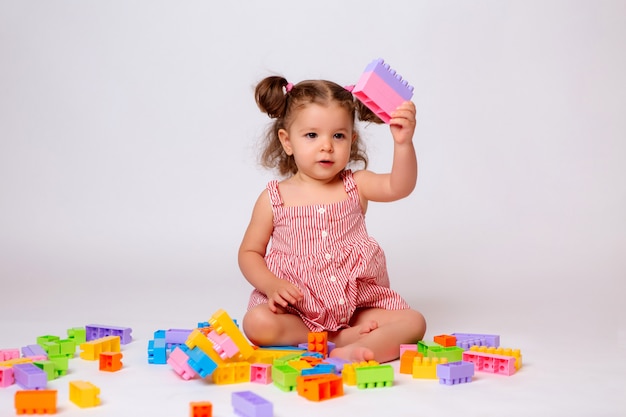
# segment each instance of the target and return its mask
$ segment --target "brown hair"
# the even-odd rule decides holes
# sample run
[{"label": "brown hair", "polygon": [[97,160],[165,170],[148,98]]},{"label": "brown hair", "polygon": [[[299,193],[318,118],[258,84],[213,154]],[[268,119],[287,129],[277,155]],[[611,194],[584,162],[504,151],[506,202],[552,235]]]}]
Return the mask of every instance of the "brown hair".
[{"label": "brown hair", "polygon": [[[349,90],[333,82],[324,80],[307,80],[294,85],[289,84],[284,77],[276,76],[269,76],[258,83],[255,89],[255,96],[256,102],[261,111],[267,113],[270,118],[275,119],[268,129],[265,138],[265,145],[259,161],[264,167],[272,169],[276,168],[281,175],[294,174],[298,171],[293,155],[287,155],[284,151],[278,136],[278,130],[287,128],[291,123],[298,108],[304,105],[313,103],[327,105],[332,102],[336,103],[347,110],[354,124],[355,117],[362,121],[378,123],[384,123],[372,111],[355,98]],[[361,162],[367,167],[368,160],[360,137],[355,127],[356,139],[352,144],[350,155],[350,162]]]}]

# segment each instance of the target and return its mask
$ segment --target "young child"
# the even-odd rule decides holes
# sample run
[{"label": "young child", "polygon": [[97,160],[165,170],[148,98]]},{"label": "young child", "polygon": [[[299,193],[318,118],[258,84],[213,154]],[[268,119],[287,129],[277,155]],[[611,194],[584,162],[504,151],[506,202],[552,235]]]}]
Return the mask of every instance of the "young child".
[{"label": "young child", "polygon": [[254,287],[242,325],[246,335],[255,345],[296,345],[306,342],[310,331],[327,331],[329,340],[336,344],[330,355],[351,361],[377,360],[384,363],[398,358],[400,344],[415,343],[423,337],[426,327],[423,316],[411,308],[400,295],[390,289],[384,253],[375,240],[367,234],[364,219],[368,201],[389,202],[408,196],[414,189],[417,177],[417,162],[412,139],[416,123],[416,110],[413,102],[404,102],[393,114],[389,126],[395,143],[391,173],[377,174],[364,169],[353,172],[347,168],[350,163],[361,162],[367,167],[367,159],[355,127],[355,116],[364,121],[383,122],[353,96],[349,89],[325,80],[304,81],[292,86],[284,77],[272,76],[264,79],[256,86],[255,94],[258,107],[274,120],[268,133],[262,161],[266,167],[275,167],[287,179],[270,181],[258,198],[240,247],[238,258],[241,272]]}]

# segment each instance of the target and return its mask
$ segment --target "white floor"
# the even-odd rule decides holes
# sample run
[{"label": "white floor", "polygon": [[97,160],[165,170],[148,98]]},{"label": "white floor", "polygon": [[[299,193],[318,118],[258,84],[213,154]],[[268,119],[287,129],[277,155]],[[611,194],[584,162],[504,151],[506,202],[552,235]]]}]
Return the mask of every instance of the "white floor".
[{"label": "white floor", "polygon": [[[118,312],[118,320],[126,316],[126,322],[101,323],[133,327],[134,342],[123,347],[124,368],[116,373],[99,372],[96,363],[76,358],[70,360],[70,374],[48,383],[50,387],[58,390],[58,414],[69,416],[189,416],[189,402],[209,400],[214,404],[213,416],[235,416],[229,400],[231,392],[243,390],[254,391],[274,404],[274,415],[278,417],[306,417],[358,415],[371,416],[453,416],[626,416],[625,381],[626,375],[624,333],[609,316],[588,326],[577,317],[557,307],[529,308],[530,313],[497,314],[481,308],[469,309],[462,315],[445,304],[437,303],[427,307],[430,326],[426,339],[441,333],[461,332],[500,333],[502,346],[522,349],[524,366],[518,373],[510,377],[479,373],[470,385],[442,386],[435,381],[414,379],[410,376],[397,373],[394,387],[363,390],[346,386],[344,396],[318,403],[309,401],[293,393],[285,393],[275,387],[250,383],[218,386],[201,380],[183,381],[166,365],[151,365],[147,363],[146,345],[154,330],[165,328],[188,328],[198,321],[207,319],[215,309],[199,320],[178,320],[182,313],[172,312],[166,322],[157,312],[154,318]],[[63,335],[67,328],[92,322],[89,312],[74,313],[71,320],[62,307],[57,314],[53,311],[37,319],[33,309],[0,318],[1,347],[18,347],[32,343],[37,336],[45,334]],[[76,379],[89,381],[100,387],[102,404],[97,408],[81,409],[68,401],[68,382]],[[0,416],[14,415],[13,398],[17,386],[0,389]],[[241,311],[228,311],[236,320]],[[574,322],[587,332],[576,332]]]}]

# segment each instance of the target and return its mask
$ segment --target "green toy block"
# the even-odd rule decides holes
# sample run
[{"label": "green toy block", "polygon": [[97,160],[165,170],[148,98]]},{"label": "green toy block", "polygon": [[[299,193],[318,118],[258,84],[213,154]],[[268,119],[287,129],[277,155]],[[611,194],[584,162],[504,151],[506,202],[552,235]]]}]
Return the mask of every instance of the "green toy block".
[{"label": "green toy block", "polygon": [[287,392],[292,391],[296,388],[297,382],[297,378],[300,374],[300,372],[290,366],[286,365],[273,365],[271,374],[274,385],[280,389]]},{"label": "green toy block", "polygon": [[83,327],[75,327],[73,328],[67,329],[67,332],[68,338],[74,340],[75,344],[78,346],[81,344],[86,342],[86,329]]},{"label": "green toy block", "polygon": [[430,348],[432,348],[443,347],[443,346],[437,343],[422,340],[417,343],[418,352],[423,354],[424,357],[427,357],[427,353]]},{"label": "green toy block", "polygon": [[53,362],[55,366],[55,372],[57,376],[61,376],[66,375],[67,371],[69,367],[69,359],[67,356],[58,354],[60,355],[53,355],[48,357],[49,361]]},{"label": "green toy block", "polygon": [[45,372],[47,376],[47,380],[49,381],[57,378],[57,375],[55,371],[55,365],[53,361],[48,360],[46,361],[37,361],[33,362],[34,364]]},{"label": "green toy block", "polygon": [[445,347],[441,347],[433,346],[428,349],[426,353],[426,357],[433,358],[433,357],[440,358],[447,358],[449,362],[455,362],[462,361],[462,355],[464,351],[462,348],[455,346]]},{"label": "green toy block", "polygon": [[359,389],[382,387],[389,387],[393,385],[394,373],[393,367],[390,365],[377,365],[373,366],[355,367],[356,379],[356,384]]}]

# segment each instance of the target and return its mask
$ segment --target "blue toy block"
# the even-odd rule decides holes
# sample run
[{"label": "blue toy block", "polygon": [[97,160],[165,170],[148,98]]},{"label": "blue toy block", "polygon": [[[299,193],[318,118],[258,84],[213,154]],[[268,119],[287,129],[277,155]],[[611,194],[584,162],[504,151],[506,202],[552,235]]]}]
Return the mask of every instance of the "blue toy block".
[{"label": "blue toy block", "polygon": [[164,338],[158,338],[153,340],[149,340],[147,352],[148,352],[148,362],[151,364],[167,364],[167,356],[166,343]]},{"label": "blue toy block", "polygon": [[442,364],[438,364],[436,371],[438,379],[439,377],[440,384],[453,385],[471,382],[475,371],[474,362],[458,361]]},{"label": "blue toy block", "polygon": [[242,391],[238,392],[232,392],[231,401],[235,414],[244,417],[273,417],[273,404],[260,396],[250,391]]},{"label": "blue toy block", "polygon": [[189,357],[187,362],[190,367],[203,378],[205,378],[213,373],[217,367],[216,363],[197,346],[185,352]]},{"label": "blue toy block", "polygon": [[336,367],[332,364],[320,363],[311,368],[302,369],[301,374],[303,376],[313,375],[328,374],[336,374]]}]

